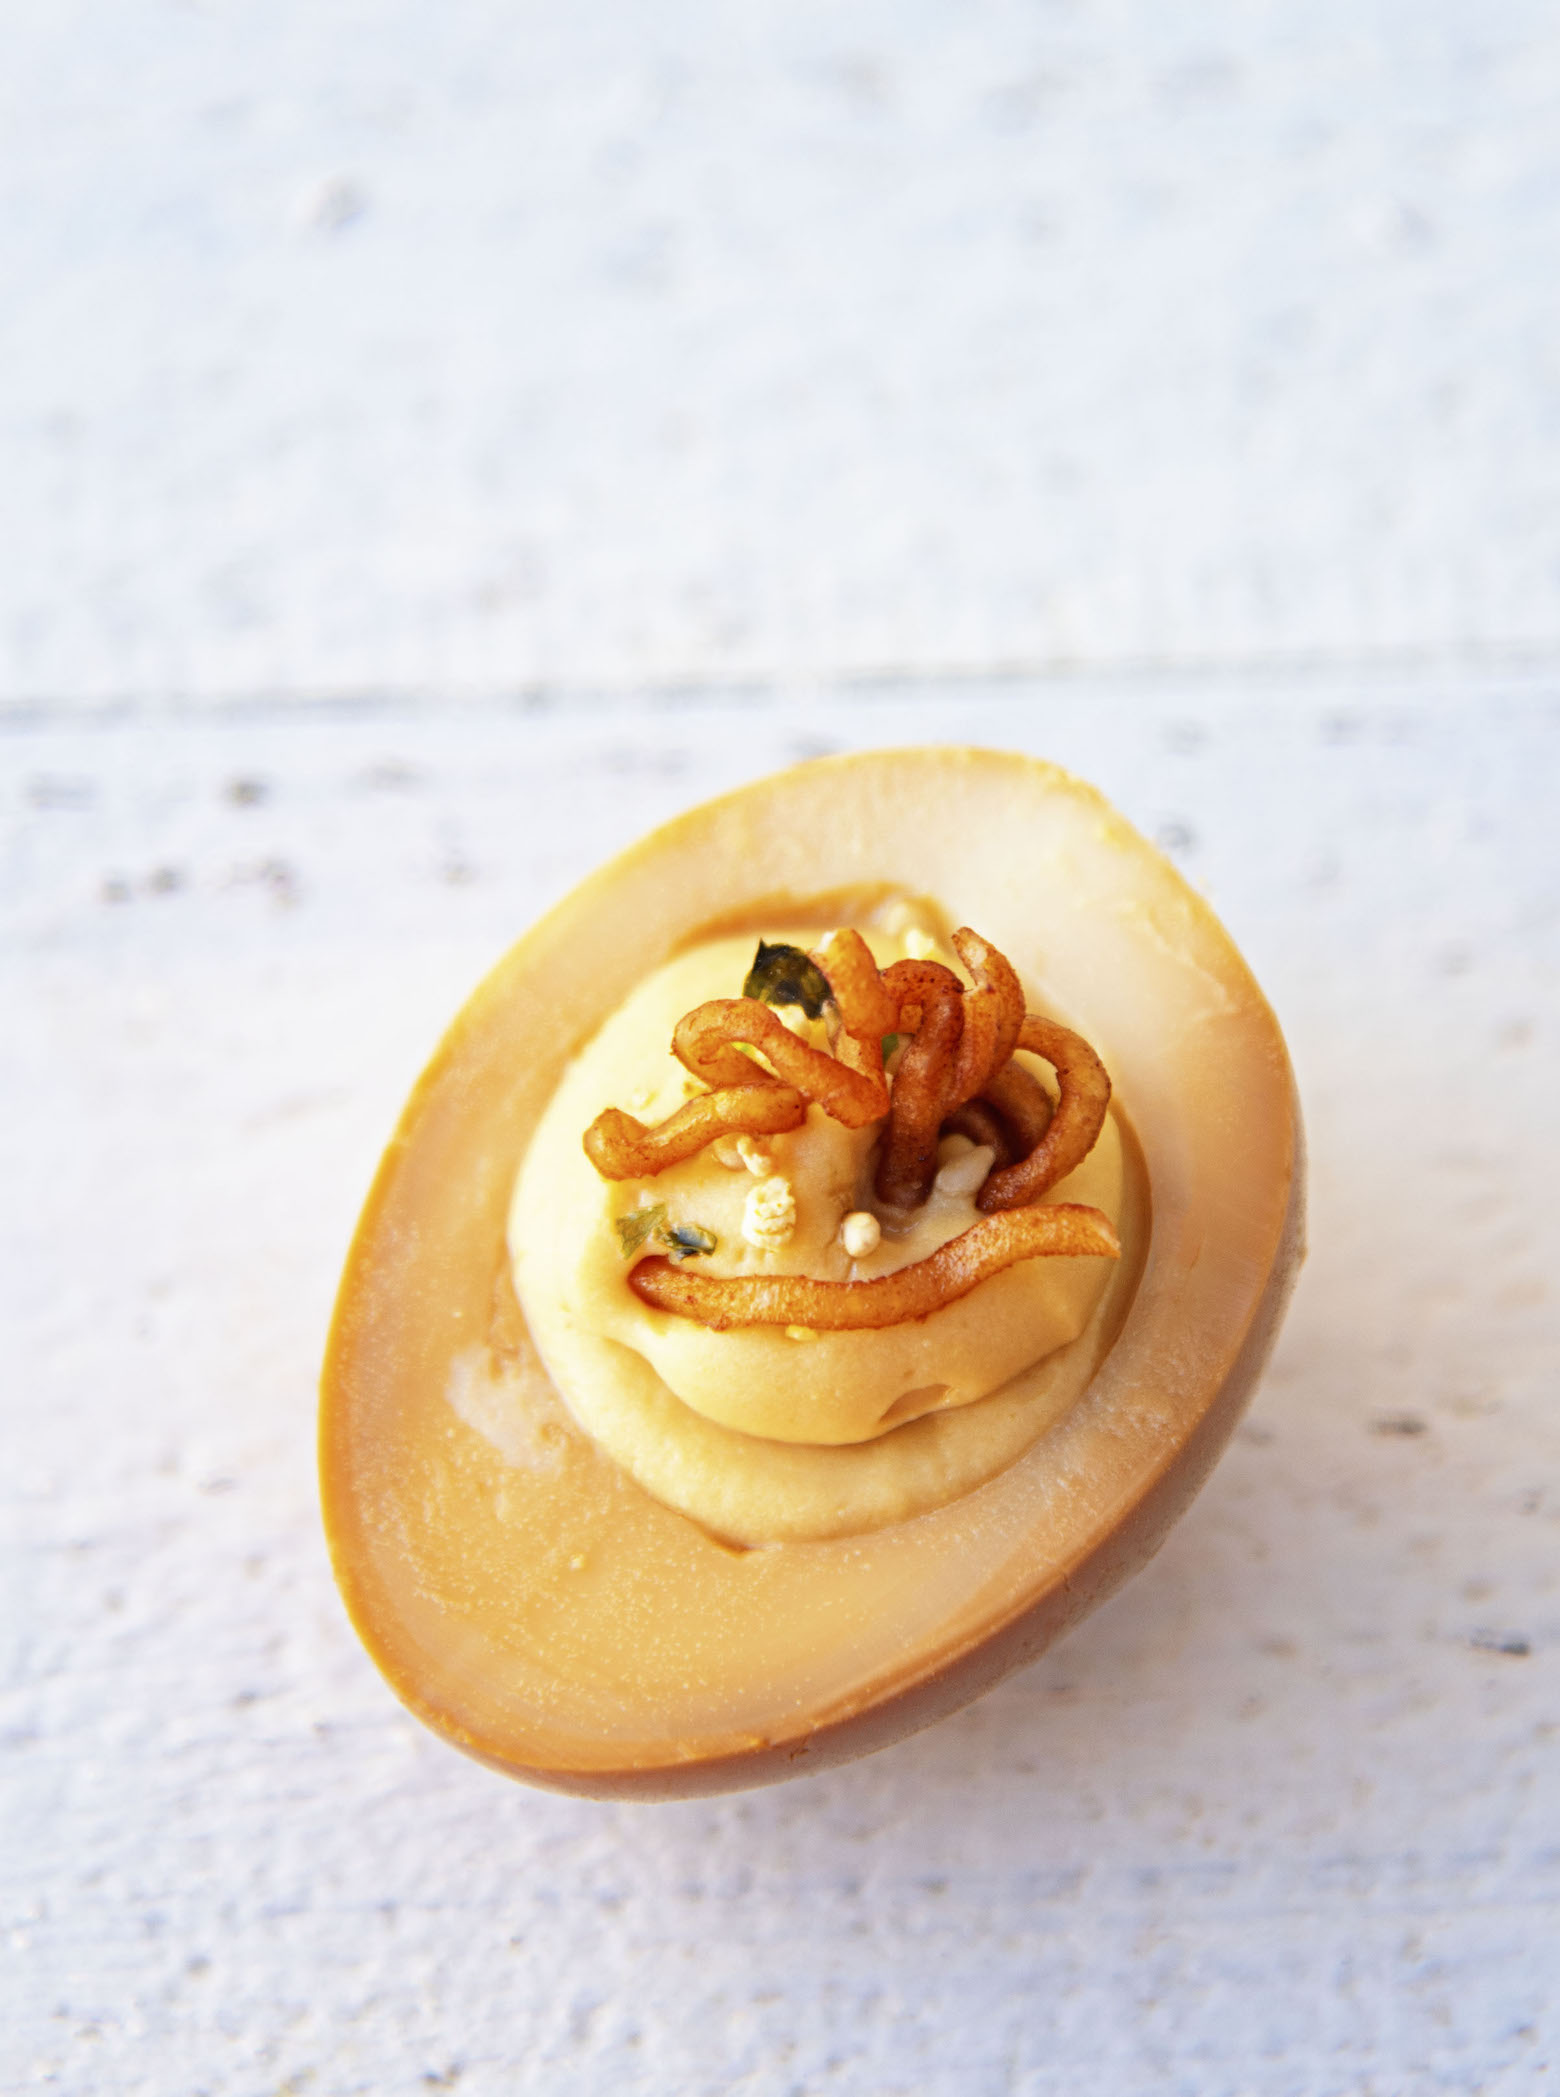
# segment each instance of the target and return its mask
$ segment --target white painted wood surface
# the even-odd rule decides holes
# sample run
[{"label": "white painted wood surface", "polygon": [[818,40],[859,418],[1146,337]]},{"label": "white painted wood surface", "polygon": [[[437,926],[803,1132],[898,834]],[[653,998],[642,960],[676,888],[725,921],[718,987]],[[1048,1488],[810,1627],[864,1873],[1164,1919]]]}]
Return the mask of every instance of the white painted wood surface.
[{"label": "white painted wood surface", "polygon": [[[766,0],[564,9],[530,0],[16,0],[0,7],[0,1596],[0,2089],[219,2097],[459,2091],[466,2097],[1076,2097],[1502,2097],[1560,2087],[1560,1464],[1556,1056],[1560,1019],[1560,17],[1540,0],[1157,6],[1153,0]],[[356,1645],[329,1582],[313,1486],[313,1384],[345,1241],[399,1103],[454,1007],[512,936],[604,854],[693,799],[814,750],[946,738],[1038,750],[1091,775],[1211,893],[1274,998],[1294,1046],[1313,1144],[1313,1253],[1278,1357],[1242,1436],[1153,1567],[1052,1655],[964,1716],[855,1768],[723,1802],[630,1810],[528,1793],[465,1763],[400,1712]]]},{"label": "white painted wood surface", "polygon": [[[1253,691],[1205,682],[892,692],[841,700],[14,726],[4,738],[4,1231],[7,1594],[4,2087],[100,2092],[934,2092],[1318,2093],[1541,2090],[1560,2072],[1554,1986],[1560,1879],[1560,1427],[1555,1402],[1560,914],[1554,848],[1560,695],[1540,679],[1470,690],[1332,680]],[[685,1806],[605,1807],[525,1791],[464,1762],[401,1713],[357,1647],[333,1593],[317,1524],[312,1390],[335,1277],[357,1206],[399,1101],[457,1001],[514,931],[610,848],[696,796],[819,747],[954,736],[1051,752],[1093,775],[1211,891],[1286,1019],[1311,1120],[1314,1250],[1275,1367],[1237,1444],[1154,1566],[1063,1646],[973,1710],[883,1756],[774,1791]]]},{"label": "white painted wood surface", "polygon": [[1560,632],[1560,17],[1549,1],[1239,0],[682,0],[575,7],[528,0],[14,0],[0,11],[0,505],[14,515],[0,600],[0,699],[96,703],[416,689],[428,693],[821,673],[1547,648]]}]

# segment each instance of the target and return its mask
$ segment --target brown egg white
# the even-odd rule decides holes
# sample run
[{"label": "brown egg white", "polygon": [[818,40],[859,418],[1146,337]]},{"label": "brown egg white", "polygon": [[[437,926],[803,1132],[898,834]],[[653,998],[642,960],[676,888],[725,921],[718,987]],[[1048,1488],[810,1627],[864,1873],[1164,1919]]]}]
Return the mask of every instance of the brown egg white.
[{"label": "brown egg white", "polygon": [[[864,1754],[955,1710],[1037,1654],[1146,1562],[1199,1488],[1241,1414],[1271,1346],[1301,1254],[1302,1142],[1291,1072],[1276,1020],[1207,904],[1093,790],[1045,763],[983,750],[910,749],[819,761],[760,781],[666,825],[580,885],[512,949],[461,1012],[410,1099],[369,1197],[343,1277],[322,1385],[321,1464],[325,1518],[337,1577],[359,1635],[401,1698],[433,1728],[486,1763],[531,1782],[591,1796],[674,1797],[755,1785]],[[927,898],[946,924],[976,927],[1018,967],[1031,1005],[1082,1031],[1104,1058],[1145,1185],[1130,1289],[1070,1408],[993,1477],[928,1512],[857,1533],[743,1549],[648,1494],[582,1432],[553,1389],[513,1291],[504,1231],[529,1138],[573,1056],[653,965],[715,932],[861,921],[896,896]]]}]

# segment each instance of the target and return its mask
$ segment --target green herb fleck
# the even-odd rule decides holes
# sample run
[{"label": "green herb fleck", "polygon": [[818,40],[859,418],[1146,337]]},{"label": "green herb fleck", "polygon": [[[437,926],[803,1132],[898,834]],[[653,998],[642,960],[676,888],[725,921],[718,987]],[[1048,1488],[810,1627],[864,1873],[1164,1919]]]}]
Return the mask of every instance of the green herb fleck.
[{"label": "green herb fleck", "polygon": [[754,961],[743,984],[743,996],[772,1006],[799,1005],[810,1020],[819,1018],[833,994],[823,971],[801,949],[784,943],[769,944],[760,939]]},{"label": "green herb fleck", "polygon": [[719,1242],[713,1233],[696,1224],[669,1225],[664,1203],[635,1208],[614,1220],[624,1258],[631,1258],[652,1239],[664,1247],[672,1260],[679,1264],[689,1258],[714,1252]]},{"label": "green herb fleck", "polygon": [[882,1037],[882,1056],[885,1064],[897,1050],[900,1044],[900,1036],[896,1033],[889,1033]]},{"label": "green herb fleck", "polygon": [[672,1261],[679,1264],[691,1257],[710,1254],[716,1250],[718,1240],[713,1233],[695,1224],[681,1224],[658,1232],[659,1241],[664,1244]]},{"label": "green herb fleck", "polygon": [[666,1212],[664,1203],[635,1209],[616,1219],[615,1224],[624,1258],[629,1258],[639,1251],[652,1235],[659,1235],[665,1226]]}]

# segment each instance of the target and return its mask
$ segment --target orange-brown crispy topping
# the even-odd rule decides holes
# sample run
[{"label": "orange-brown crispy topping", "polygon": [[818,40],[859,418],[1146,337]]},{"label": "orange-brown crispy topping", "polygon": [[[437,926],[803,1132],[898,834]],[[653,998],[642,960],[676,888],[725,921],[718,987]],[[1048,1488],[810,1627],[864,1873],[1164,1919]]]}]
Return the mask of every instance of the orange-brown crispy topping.
[{"label": "orange-brown crispy topping", "polygon": [[1058,1203],[986,1216],[923,1260],[872,1280],[833,1282],[797,1275],[708,1276],[656,1256],[642,1261],[629,1273],[629,1285],[645,1303],[719,1330],[750,1326],[798,1327],[815,1332],[879,1329],[929,1316],[1019,1260],[1040,1255],[1119,1257],[1119,1240],[1107,1218],[1092,1206]]},{"label": "orange-brown crispy topping", "polygon": [[[977,1196],[981,1220],[926,1260],[874,1280],[832,1283],[796,1276],[708,1277],[653,1257],[638,1264],[628,1279],[644,1300],[710,1325],[773,1324],[828,1330],[871,1328],[925,1316],[1019,1258],[1070,1254],[1117,1255],[1115,1234],[1101,1212],[1068,1204],[1034,1205],[1083,1161],[1100,1135],[1111,1094],[1109,1077],[1091,1046],[1072,1030],[1025,1012],[1018,976],[998,949],[965,926],[952,935],[973,987],[935,960],[906,958],[879,971],[861,934],[844,928],[796,965],[815,964],[827,982],[839,1020],[833,1054],[799,1038],[755,996],[708,1001],[678,1021],[672,1048],[689,1072],[711,1087],[652,1129],[618,1109],[606,1109],[585,1133],[585,1151],[604,1178],[647,1178],[695,1154],[723,1134],[779,1134],[801,1126],[810,1101],[850,1129],[884,1122],[875,1187],[884,1206],[910,1210],[926,1200],[936,1173],[939,1137],[956,1132],[993,1149],[997,1162]],[[1057,1103],[1014,1052],[1040,1056],[1057,1072]],[[883,1066],[883,1042],[894,1033],[905,1043],[891,1084]]]}]

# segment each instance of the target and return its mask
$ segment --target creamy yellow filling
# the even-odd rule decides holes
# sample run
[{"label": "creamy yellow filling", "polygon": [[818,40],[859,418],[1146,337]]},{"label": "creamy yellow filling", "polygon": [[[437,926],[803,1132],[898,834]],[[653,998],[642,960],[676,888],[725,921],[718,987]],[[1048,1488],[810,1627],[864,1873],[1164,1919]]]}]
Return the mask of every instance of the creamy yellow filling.
[{"label": "creamy yellow filling", "polygon": [[[648,976],[572,1063],[542,1120],[518,1180],[509,1226],[516,1289],[553,1378],[576,1417],[660,1498],[711,1497],[711,1467],[764,1473],[766,1502],[774,1502],[774,1443],[794,1444],[808,1480],[793,1480],[800,1503],[866,1494],[877,1522],[947,1497],[998,1462],[994,1415],[966,1434],[963,1454],[908,1434],[907,1423],[969,1407],[1082,1335],[1113,1275],[1109,1260],[1060,1258],[1024,1260],[928,1318],[884,1330],[821,1334],[756,1327],[721,1333],[642,1304],[626,1284],[632,1260],[663,1249],[654,1237],[626,1259],[618,1224],[647,1205],[664,1209],[666,1225],[696,1226],[716,1241],[696,1267],[711,1274],[797,1273],[833,1280],[875,1277],[922,1258],[972,1224],[981,1160],[956,1156],[925,1207],[908,1220],[876,1205],[872,1185],[878,1130],[846,1131],[816,1107],[796,1132],[715,1147],[646,1181],[606,1182],[583,1155],[582,1132],[604,1105],[619,1105],[650,1124],[676,1109],[696,1088],[667,1046],[678,1018],[707,998],[738,994],[755,943],[750,936],[707,942]],[[1123,1143],[1111,1118],[1089,1158],[1050,1198],[1097,1205],[1119,1226],[1123,1210]],[[854,1259],[844,1243],[845,1219],[876,1215],[882,1227],[878,1245]],[[881,1444],[870,1486],[860,1463],[842,1464],[850,1445]],[[905,951],[902,937],[872,939],[880,963]],[[996,1438],[1006,1452],[1024,1426],[1016,1415]],[[795,1209],[771,1192],[782,1182]]]}]

